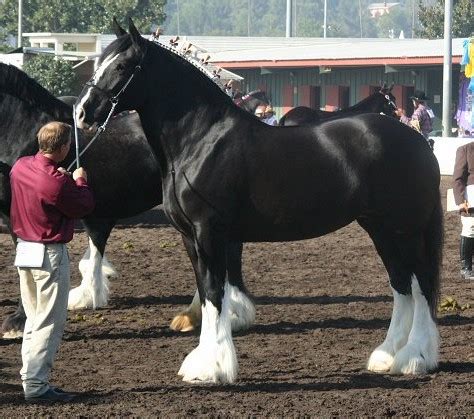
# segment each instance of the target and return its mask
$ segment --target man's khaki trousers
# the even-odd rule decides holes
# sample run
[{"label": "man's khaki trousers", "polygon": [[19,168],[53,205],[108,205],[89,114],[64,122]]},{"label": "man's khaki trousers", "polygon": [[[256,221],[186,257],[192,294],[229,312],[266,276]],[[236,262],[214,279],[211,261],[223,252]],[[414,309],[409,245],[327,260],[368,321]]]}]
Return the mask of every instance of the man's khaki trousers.
[{"label": "man's khaki trousers", "polygon": [[41,268],[18,268],[20,279],[21,296],[27,318],[23,335],[22,354],[23,365],[20,372],[24,390],[25,397],[34,397],[42,395],[49,389],[49,376],[57,350],[61,341],[67,317],[67,308],[70,280],[69,259],[66,244],[46,244],[45,249],[45,255],[43,264]]}]

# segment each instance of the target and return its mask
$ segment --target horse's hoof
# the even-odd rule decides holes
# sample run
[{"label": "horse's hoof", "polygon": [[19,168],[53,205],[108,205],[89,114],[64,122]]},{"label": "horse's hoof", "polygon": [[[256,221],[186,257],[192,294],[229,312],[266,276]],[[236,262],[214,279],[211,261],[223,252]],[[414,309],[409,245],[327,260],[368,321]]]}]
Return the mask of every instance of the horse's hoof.
[{"label": "horse's hoof", "polygon": [[185,382],[205,384],[206,383],[224,383],[222,384],[232,383],[236,380],[238,367],[236,355],[231,339],[224,340],[219,343],[209,344],[201,344],[187,355],[182,364],[178,374]]},{"label": "horse's hoof", "polygon": [[396,353],[393,364],[390,371],[391,374],[408,375],[416,375],[425,374],[436,369],[438,366],[438,338],[436,334],[434,334],[430,344],[426,344],[421,348],[419,344],[413,343],[409,343]]},{"label": "horse's hoof", "polygon": [[23,332],[19,330],[9,330],[11,331],[4,332],[3,335],[3,339],[17,339],[22,338],[23,334]]},{"label": "horse's hoof", "polygon": [[20,312],[19,309],[15,313],[8,315],[4,320],[1,326],[0,331],[4,339],[15,339],[23,337],[23,331],[25,324],[26,316],[22,309]]},{"label": "horse's hoof", "polygon": [[390,374],[395,375],[425,375],[428,371],[425,360],[421,355],[417,357],[412,357],[406,362],[401,362],[397,360],[393,365],[390,371]]},{"label": "horse's hoof", "polygon": [[93,303],[92,298],[89,293],[85,291],[83,287],[80,286],[70,290],[68,300],[68,310],[76,310],[89,308],[93,308]]},{"label": "horse's hoof", "polygon": [[198,325],[195,318],[189,313],[181,313],[175,316],[170,325],[170,328],[175,331],[188,332],[194,330]]},{"label": "horse's hoof", "polygon": [[371,355],[368,361],[367,366],[367,370],[377,373],[386,373],[390,371],[392,365],[394,360],[393,356],[389,353],[385,351],[376,349]]}]

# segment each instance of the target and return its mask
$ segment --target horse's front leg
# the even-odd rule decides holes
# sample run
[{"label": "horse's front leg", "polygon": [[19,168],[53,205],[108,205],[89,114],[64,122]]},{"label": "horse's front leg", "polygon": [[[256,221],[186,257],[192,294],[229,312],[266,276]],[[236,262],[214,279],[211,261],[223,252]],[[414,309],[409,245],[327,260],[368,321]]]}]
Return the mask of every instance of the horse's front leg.
[{"label": "horse's front leg", "polygon": [[105,257],[105,247],[111,231],[115,225],[116,219],[97,219],[87,218],[83,220],[85,228],[89,237],[89,247],[79,264],[79,269],[82,275],[82,280],[80,285],[69,292],[68,309],[97,308],[105,306],[108,302],[109,298],[109,278],[117,275],[115,270]]},{"label": "horse's front leg", "polygon": [[[232,331],[246,330],[254,323],[255,317],[255,310],[254,305],[249,297],[243,281],[242,272],[242,243],[233,242],[228,244],[226,254],[227,264],[227,280],[229,284]],[[201,304],[198,291],[196,291],[191,304],[183,311],[173,318],[169,328],[178,331],[185,332],[190,331],[198,327],[201,322]],[[198,258],[193,241],[183,236],[183,242],[190,258],[196,275],[196,271],[198,262]]]},{"label": "horse's front leg", "polygon": [[20,297],[18,306],[15,312],[6,317],[3,321],[1,331],[4,339],[14,339],[18,338],[22,336],[26,320],[26,316],[22,302]]},{"label": "horse's front leg", "polygon": [[187,382],[231,383],[236,379],[238,366],[235,348],[232,340],[231,321],[231,306],[229,285],[226,279],[226,249],[227,243],[223,240],[219,240],[214,237],[209,237],[208,240],[195,240],[195,247],[198,257],[196,273],[197,281],[201,304],[202,316],[201,334],[199,344],[185,359],[178,373]]}]

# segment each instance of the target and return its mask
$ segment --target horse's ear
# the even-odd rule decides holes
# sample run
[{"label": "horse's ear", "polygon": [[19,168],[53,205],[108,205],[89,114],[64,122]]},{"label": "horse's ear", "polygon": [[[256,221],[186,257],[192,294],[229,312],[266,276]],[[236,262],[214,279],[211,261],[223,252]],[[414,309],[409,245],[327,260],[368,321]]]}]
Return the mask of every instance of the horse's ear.
[{"label": "horse's ear", "polygon": [[395,84],[396,83],[392,81],[392,83],[390,85],[389,90],[388,88],[389,92],[391,92]]},{"label": "horse's ear", "polygon": [[119,37],[126,34],[127,33],[120,25],[116,19],[116,17],[113,17],[113,22],[112,24],[113,30],[116,36]]},{"label": "horse's ear", "polygon": [[144,42],[144,40],[138,30],[135,26],[131,18],[129,18],[129,32],[131,36],[132,40],[132,41],[135,45],[142,46]]}]

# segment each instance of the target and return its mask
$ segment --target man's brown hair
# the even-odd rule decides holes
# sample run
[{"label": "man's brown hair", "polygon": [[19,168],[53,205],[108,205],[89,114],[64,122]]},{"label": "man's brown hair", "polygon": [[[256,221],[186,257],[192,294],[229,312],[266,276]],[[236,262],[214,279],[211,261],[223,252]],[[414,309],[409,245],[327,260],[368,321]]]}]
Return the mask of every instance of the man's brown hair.
[{"label": "man's brown hair", "polygon": [[58,151],[62,145],[66,145],[71,139],[71,125],[61,122],[53,121],[55,122],[50,122],[43,126],[39,131],[37,135],[39,150],[43,153],[52,153]]}]

